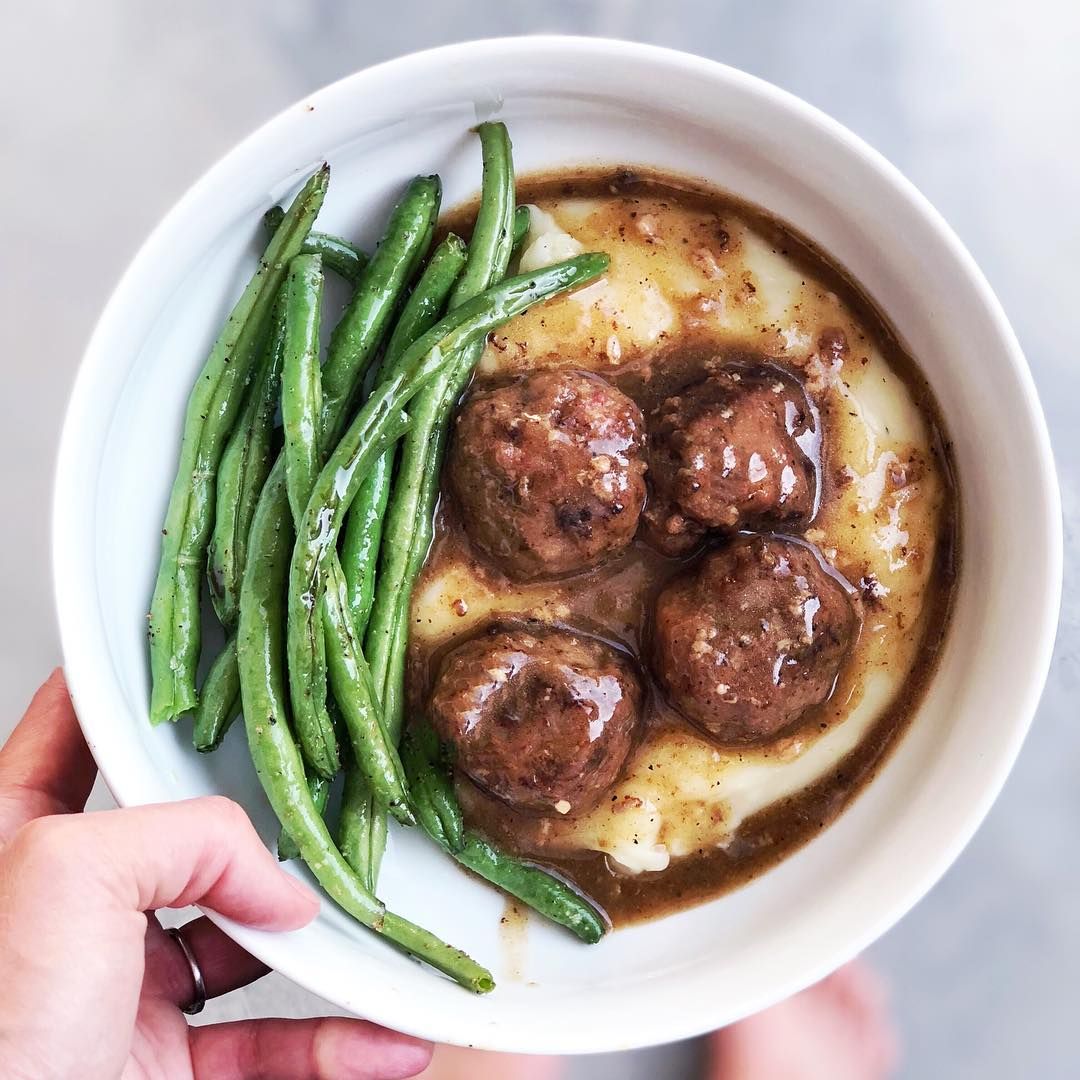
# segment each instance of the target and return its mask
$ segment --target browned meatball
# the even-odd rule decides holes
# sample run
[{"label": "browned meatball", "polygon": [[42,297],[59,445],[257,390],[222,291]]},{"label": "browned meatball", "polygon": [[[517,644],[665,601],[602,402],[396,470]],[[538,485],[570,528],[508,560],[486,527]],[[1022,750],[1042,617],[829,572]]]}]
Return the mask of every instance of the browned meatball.
[{"label": "browned meatball", "polygon": [[458,413],[449,465],[449,479],[462,507],[465,527],[473,543],[519,581],[583,570],[624,549],[634,537],[645,496],[643,449],[643,417],[633,401],[599,377],[576,371],[535,373],[505,387],[474,394]]},{"label": "browned meatball", "polygon": [[816,455],[818,438],[810,405],[802,388],[792,377],[772,365],[730,366],[666,399],[650,419],[649,464],[652,493],[645,515],[647,540],[661,550],[673,555],[690,549],[711,529],[729,532],[804,524],[814,512],[817,495]]},{"label": "browned meatball", "polygon": [[457,766],[482,788],[516,808],[538,814],[575,814],[592,808],[615,781],[630,750],[643,696],[637,671],[621,653],[595,638],[564,630],[496,627],[454,649],[444,659],[430,702],[431,719],[440,736],[455,748]]},{"label": "browned meatball", "polygon": [[653,652],[656,674],[677,709],[724,744],[752,743],[769,738],[795,722],[807,708],[828,699],[858,624],[848,589],[819,561],[820,556],[807,544],[765,535],[739,539],[706,555],[691,571],[676,578],[663,589],[656,603]]}]

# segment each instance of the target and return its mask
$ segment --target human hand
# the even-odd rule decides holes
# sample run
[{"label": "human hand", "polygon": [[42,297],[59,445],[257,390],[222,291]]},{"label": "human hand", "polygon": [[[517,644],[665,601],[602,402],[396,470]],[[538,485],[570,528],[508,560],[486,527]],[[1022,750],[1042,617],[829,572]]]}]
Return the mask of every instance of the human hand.
[{"label": "human hand", "polygon": [[[181,949],[160,927],[153,910],[200,903],[247,926],[276,931],[300,928],[319,910],[316,895],[279,868],[240,807],[225,798],[205,798],[164,805],[82,814],[97,770],[80,732],[62,674],[57,670],[39,691],[0,755],[0,981],[5,1002],[0,1013],[0,1073],[8,1080],[126,1078],[295,1080],[299,1078],[392,1078],[413,1076],[428,1065],[429,1045],[358,1020],[327,1018],[297,1021],[270,1019],[189,1028],[181,1008],[194,999],[192,972]],[[202,969],[208,997],[221,995],[261,977],[268,969],[202,917],[184,926],[183,935]]]}]

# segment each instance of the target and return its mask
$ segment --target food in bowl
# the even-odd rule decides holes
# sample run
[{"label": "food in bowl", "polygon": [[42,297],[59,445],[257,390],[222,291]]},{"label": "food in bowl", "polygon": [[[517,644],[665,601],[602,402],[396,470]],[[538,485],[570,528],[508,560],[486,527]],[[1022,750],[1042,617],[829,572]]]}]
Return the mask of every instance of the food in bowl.
[{"label": "food in bowl", "polygon": [[[596,902],[618,927],[710,899],[757,876],[825,828],[873,776],[917,709],[947,631],[958,561],[958,495],[946,430],[927,381],[869,298],[822,251],[765,212],[681,177],[623,168],[523,180],[518,193],[533,215],[521,263],[587,249],[607,252],[612,265],[598,282],[519,316],[491,336],[454,428],[432,549],[413,598],[409,689],[416,716],[441,703],[447,662],[514,626],[603,640],[634,663],[643,689],[634,741],[616,782],[607,785],[608,756],[580,768],[605,786],[599,798],[592,782],[554,803],[539,777],[529,799],[508,796],[490,776],[474,777],[459,756],[456,787],[468,822],[506,849],[558,871]],[[563,713],[588,707],[587,698],[550,679],[541,691],[527,674],[535,654],[528,651],[513,669],[497,663],[473,692],[494,702],[555,694]],[[553,725],[540,705],[499,714],[523,768]],[[619,438],[595,437],[602,421],[557,398],[580,386],[590,402],[602,402]],[[543,538],[548,561],[532,554],[523,573],[518,536],[528,528]],[[614,537],[611,521],[637,522],[630,544]],[[607,483],[619,493],[605,509],[593,495]],[[644,494],[633,482],[638,461],[646,464]],[[488,419],[480,440],[473,415],[482,409]],[[643,452],[634,438],[638,415],[646,433]]]},{"label": "food in bowl", "polygon": [[[494,985],[482,966],[385,909],[375,896],[387,817],[421,828],[458,862],[591,942],[616,925],[715,895],[785,855],[849,801],[900,733],[928,676],[947,621],[956,531],[946,446],[929,390],[869,303],[819,252],[767,217],[705,189],[629,171],[528,181],[520,206],[504,127],[483,123],[484,187],[479,208],[454,214],[437,230],[439,183],[429,176],[410,183],[370,260],[344,242],[310,232],[328,177],[317,172],[287,211],[272,215],[270,246],[192,391],[150,619],[154,722],[195,714],[195,747],[211,752],[241,710],[255,767],[282,826],[279,853],[303,858],[332,898],[364,924],[478,992]],[[319,364],[323,266],[351,280],[356,288]],[[198,692],[202,579],[229,640]],[[338,822],[325,823],[330,787],[344,774]]]}]

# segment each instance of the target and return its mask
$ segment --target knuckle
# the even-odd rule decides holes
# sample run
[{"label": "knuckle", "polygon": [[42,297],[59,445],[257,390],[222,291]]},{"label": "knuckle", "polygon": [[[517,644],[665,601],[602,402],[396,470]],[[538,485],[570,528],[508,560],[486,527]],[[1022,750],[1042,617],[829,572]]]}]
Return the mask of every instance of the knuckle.
[{"label": "knuckle", "polygon": [[80,849],[74,836],[73,821],[61,816],[48,816],[35,819],[21,826],[13,837],[10,847],[12,855],[21,861],[34,865],[41,864],[55,869],[66,864]]},{"label": "knuckle", "polygon": [[206,797],[206,801],[212,814],[221,820],[223,824],[232,829],[243,828],[250,828],[250,821],[246,812],[237,802],[224,795],[215,795]]}]

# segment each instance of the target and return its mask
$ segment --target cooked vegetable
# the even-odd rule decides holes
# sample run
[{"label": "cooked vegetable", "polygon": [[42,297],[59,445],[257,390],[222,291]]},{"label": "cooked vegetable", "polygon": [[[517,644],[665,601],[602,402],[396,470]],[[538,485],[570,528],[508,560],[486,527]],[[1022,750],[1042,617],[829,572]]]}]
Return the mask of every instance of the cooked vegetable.
[{"label": "cooked vegetable", "polygon": [[[439,177],[415,177],[392,213],[382,239],[341,319],[332,333],[322,375],[324,431],[334,433],[360,391],[360,377],[376,353],[406,287],[427,251],[438,214],[441,192]],[[328,437],[325,444],[332,445],[335,439]]]},{"label": "cooked vegetable", "polygon": [[[483,348],[481,338],[416,399],[409,409],[413,424],[402,446],[398,473],[383,529],[387,540],[380,555],[378,582],[365,644],[383,710],[384,722],[391,738],[400,738],[403,712],[403,681],[407,639],[407,623],[413,584],[421,569],[431,541],[432,520],[451,411]],[[489,123],[478,127],[484,162],[481,201],[465,268],[453,291],[449,306],[456,307],[502,277],[508,264],[513,236],[515,192],[511,145],[504,125]],[[365,816],[373,833],[366,847],[375,863],[370,872],[376,881],[386,835],[385,816],[371,807]]]},{"label": "cooked vegetable", "polygon": [[365,476],[398,424],[401,409],[463,350],[527,307],[598,276],[608,265],[607,255],[591,254],[509,280],[492,288],[447,316],[406,351],[397,370],[373,391],[321,471],[297,530],[297,539],[291,564],[287,604],[288,627],[287,649],[290,678],[299,686],[307,685],[307,677],[314,667],[322,599],[326,587],[328,566],[336,557],[336,545],[342,519]]},{"label": "cooked vegetable", "polygon": [[[376,561],[381,541],[383,518],[390,493],[394,454],[390,450],[381,456],[365,481],[347,515],[342,544],[341,562],[349,590],[349,604],[357,632],[362,636],[366,629],[373,599]],[[441,314],[447,298],[465,263],[466,249],[464,241],[450,233],[435,250],[403,309],[386,348],[378,378],[379,383],[395,368],[406,349],[435,323]]]},{"label": "cooked vegetable", "polygon": [[300,517],[321,466],[318,434],[321,410],[321,378],[319,358],[319,337],[323,284],[321,258],[317,255],[299,255],[290,264],[285,291],[285,350],[282,380],[282,418],[285,436],[284,450],[287,488],[294,520]]},{"label": "cooked vegetable", "polygon": [[[395,453],[390,448],[378,458],[347,514],[342,544],[341,562],[348,590],[348,610],[357,638],[362,641],[374,599],[375,571],[383,529],[383,520],[390,495]],[[451,233],[439,244],[405,305],[383,356],[378,382],[394,370],[408,347],[435,323],[466,260],[466,247],[460,238]],[[373,866],[377,869],[378,861],[370,858],[372,819],[378,816],[383,822],[376,826],[380,854],[384,839],[386,806],[375,790],[366,786],[355,765],[349,765],[340,811],[338,831],[344,857],[374,888]],[[380,714],[380,729],[391,746],[396,746],[398,733],[385,728],[377,695],[373,697]]]},{"label": "cooked vegetable", "polygon": [[214,525],[208,549],[207,579],[212,602],[223,627],[234,631],[237,622],[240,586],[244,569],[250,525],[258,499],[273,462],[274,420],[278,405],[284,342],[284,308],[280,294],[274,306],[269,341],[261,368],[256,376],[241,414],[223,452],[217,475]]},{"label": "cooked vegetable", "polygon": [[[309,793],[316,808],[321,816],[325,816],[327,806],[332,785],[330,781],[316,775],[308,775],[307,781]],[[295,840],[282,827],[277,842],[278,859],[283,862],[292,860],[300,857],[300,850]]]},{"label": "cooked vegetable", "polygon": [[260,260],[259,267],[233,309],[196,382],[188,402],[178,468],[162,532],[161,558],[150,611],[149,628],[152,687],[150,719],[155,724],[176,719],[197,705],[195,681],[201,643],[200,588],[213,519],[214,481],[224,448],[242,406],[244,390],[267,337],[273,301],[285,275],[288,261],[297,254],[323,201],[330,169],[324,165],[303,187]]},{"label": "cooked vegetable", "polygon": [[531,217],[529,206],[521,205],[515,209],[513,220],[512,249],[512,254],[516,255],[520,249],[528,233]]},{"label": "cooked vegetable", "polygon": [[461,864],[520,900],[549,919],[566,927],[587,943],[597,943],[606,931],[606,922],[601,914],[567,883],[538,867],[501,852],[475,832],[465,831],[461,812],[449,774],[440,758],[438,738],[427,722],[415,724],[404,737],[402,753],[418,818],[426,832]]},{"label": "cooked vegetable", "polygon": [[238,716],[241,708],[240,689],[235,637],[231,637],[215,660],[209,671],[200,693],[200,699],[195,712],[193,730],[193,743],[196,750],[205,754],[217,749],[229,728]]},{"label": "cooked vegetable", "polygon": [[[376,255],[355,294],[349,310],[353,312],[354,331],[342,339],[334,358],[336,386],[344,389],[328,408],[325,393],[323,397],[322,423],[327,441],[332,442],[346,418],[345,410],[354,388],[359,386],[366,367],[389,323],[401,283],[408,280],[416,263],[423,257],[438,211],[440,189],[437,177],[418,177],[411,182],[391,215]],[[282,350],[283,346],[283,312],[282,308]]]},{"label": "cooked vegetable", "polygon": [[[437,177],[419,177],[413,180],[391,215],[383,239],[368,266],[347,309],[332,336],[321,378],[322,401],[318,437],[324,446],[331,446],[365,372],[389,325],[395,309],[415,265],[424,255],[438,213],[440,186]],[[307,641],[290,652],[290,681],[293,721],[311,768],[330,779],[341,765],[327,710],[327,674],[321,604],[313,593],[311,614],[306,624]],[[306,506],[306,498],[293,499],[294,508]]]},{"label": "cooked vegetable", "polygon": [[[324,266],[336,273],[345,280],[355,285],[358,281],[369,260],[368,256],[346,240],[337,236],[317,231],[311,231],[301,248],[303,254],[315,254],[321,256]],[[263,222],[268,232],[272,235],[279,228],[284,216],[283,208],[275,205],[264,213]]]},{"label": "cooked vegetable", "polygon": [[248,741],[254,766],[276,816],[323,888],[344,909],[367,926],[424,962],[429,963],[475,993],[488,992],[495,986],[490,973],[461,952],[416,925],[388,911],[348,866],[333,842],[309,788],[307,775],[287,721],[285,678],[285,614],[283,609],[292,537],[283,462],[280,458],[265,486],[253,521],[249,561],[242,585],[238,637],[238,655]]},{"label": "cooked vegetable", "polygon": [[[319,334],[323,280],[320,255],[299,255],[291,262],[285,288],[285,340],[281,406],[285,440],[283,449],[287,492],[294,522],[300,518],[322,464],[319,437],[321,406],[321,383],[319,361]],[[341,761],[335,730],[326,706],[326,657],[321,639],[313,653],[314,665],[306,681],[290,683],[294,717],[294,731],[308,765],[314,773],[330,781],[340,769]]]}]

